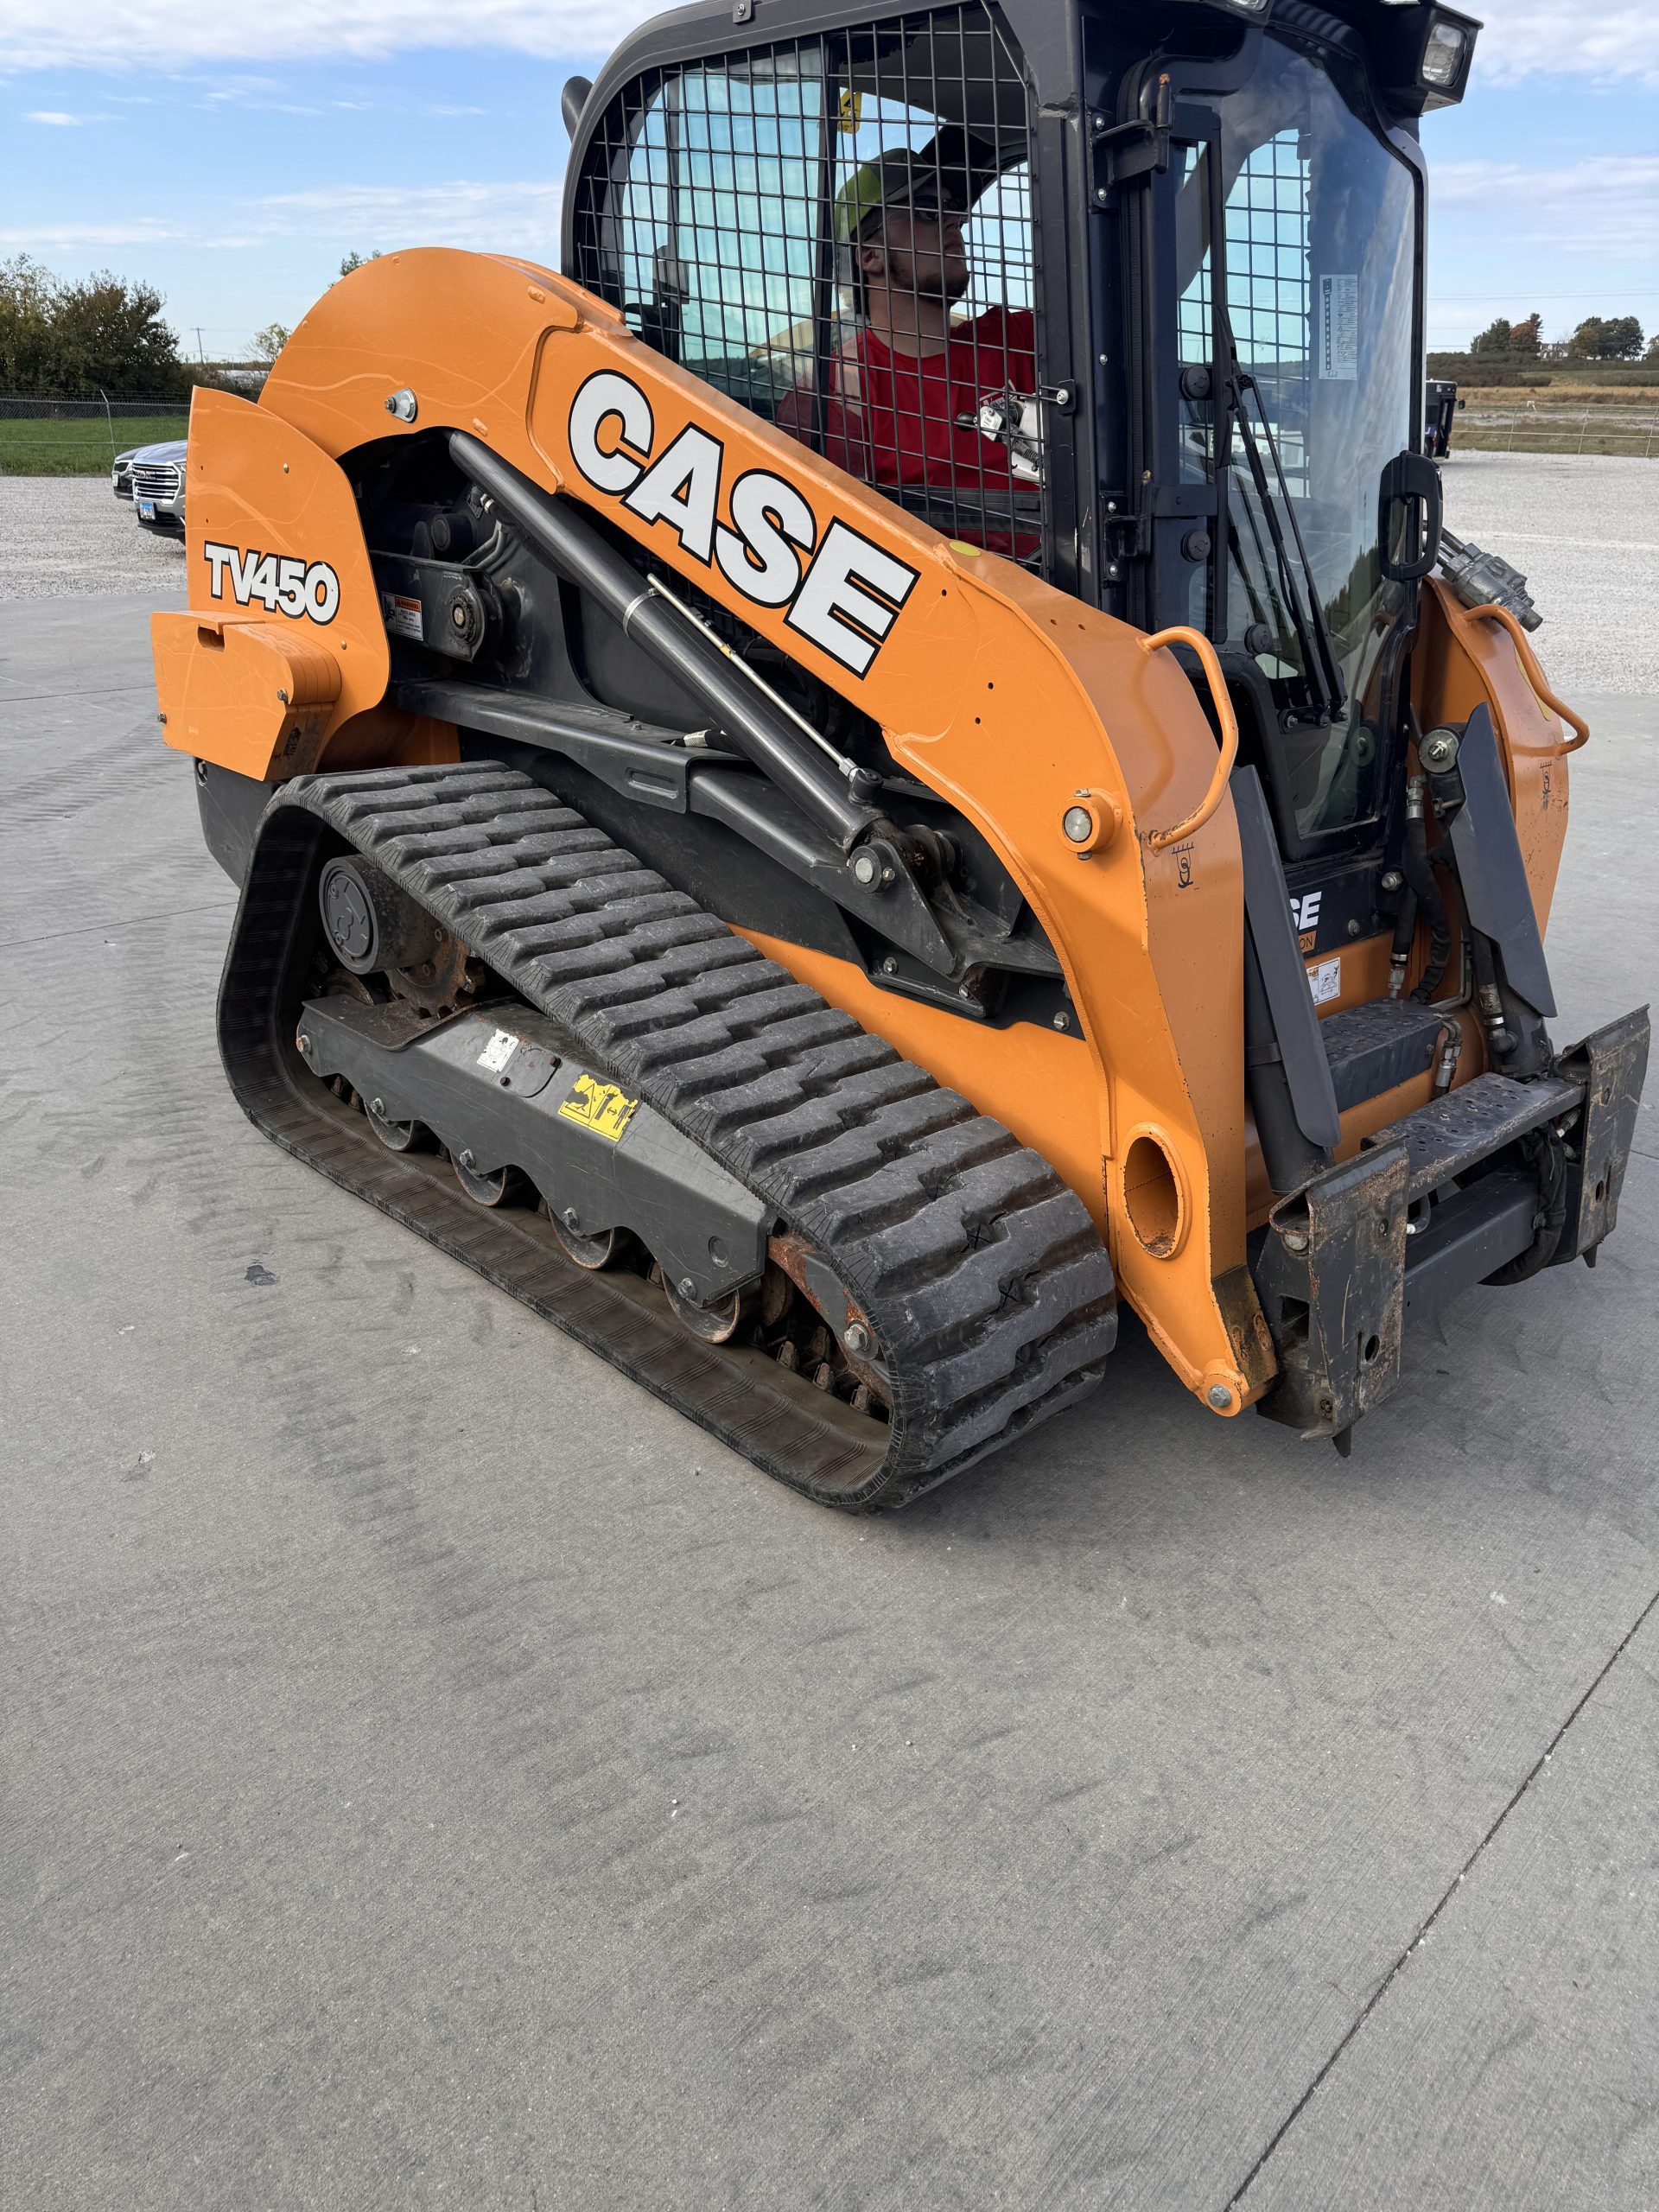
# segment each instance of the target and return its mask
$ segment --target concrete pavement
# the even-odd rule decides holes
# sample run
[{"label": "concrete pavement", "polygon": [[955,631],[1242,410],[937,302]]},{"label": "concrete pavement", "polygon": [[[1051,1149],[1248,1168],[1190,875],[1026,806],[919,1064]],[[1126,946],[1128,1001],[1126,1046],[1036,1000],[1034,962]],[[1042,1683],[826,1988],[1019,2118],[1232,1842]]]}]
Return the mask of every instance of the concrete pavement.
[{"label": "concrete pavement", "polygon": [[[1408,1353],[1410,1379],[1343,1461],[1259,1421],[1218,1425],[1186,1398],[1134,1327],[1092,1404],[901,1516],[859,1524],[804,1506],[434,1250],[286,1159],[242,1121],[216,1066],[212,1005],[233,894],[200,845],[189,771],[148,721],[143,601],[0,605],[0,894],[5,906],[3,1623],[4,2129],[8,2199],[35,2212],[244,2208],[1638,2208],[1659,2197],[1659,1902],[1653,1853],[1659,1560],[1652,1377],[1659,1255],[1659,1122],[1645,1109],[1618,1234],[1600,1264],[1467,1301]],[[1566,1039],[1650,995],[1659,960],[1657,713],[1632,696],[1594,696],[1551,950]]]}]

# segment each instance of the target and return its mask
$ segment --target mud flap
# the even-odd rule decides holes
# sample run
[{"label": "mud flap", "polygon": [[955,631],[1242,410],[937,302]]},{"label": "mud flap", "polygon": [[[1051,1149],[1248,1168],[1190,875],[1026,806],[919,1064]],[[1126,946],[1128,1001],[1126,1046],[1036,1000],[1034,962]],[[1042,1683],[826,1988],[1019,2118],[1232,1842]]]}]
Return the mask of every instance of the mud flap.
[{"label": "mud flap", "polygon": [[1335,1166],[1274,1207],[1254,1274],[1280,1363],[1280,1380],[1260,1404],[1259,1411],[1312,1437],[1338,1438],[1388,1395],[1399,1379],[1403,1327],[1408,1169],[1407,1147],[1401,1142]]}]

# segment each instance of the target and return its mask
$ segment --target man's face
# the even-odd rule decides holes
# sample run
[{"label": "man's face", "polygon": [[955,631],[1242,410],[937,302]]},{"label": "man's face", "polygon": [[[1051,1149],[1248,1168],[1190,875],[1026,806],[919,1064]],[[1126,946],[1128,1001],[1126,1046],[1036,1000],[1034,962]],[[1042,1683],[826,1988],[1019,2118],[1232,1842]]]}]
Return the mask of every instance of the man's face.
[{"label": "man's face", "polygon": [[970,276],[963,238],[963,217],[954,210],[918,207],[887,211],[873,253],[874,266],[866,261],[867,272],[894,291],[950,304],[961,299],[969,288]]}]

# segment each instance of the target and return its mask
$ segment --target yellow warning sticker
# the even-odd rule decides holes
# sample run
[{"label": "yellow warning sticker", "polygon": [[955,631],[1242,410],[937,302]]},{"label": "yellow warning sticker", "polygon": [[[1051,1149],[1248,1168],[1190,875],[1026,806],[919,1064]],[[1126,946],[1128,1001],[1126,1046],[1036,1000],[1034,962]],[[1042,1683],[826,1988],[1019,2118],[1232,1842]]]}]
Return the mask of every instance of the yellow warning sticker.
[{"label": "yellow warning sticker", "polygon": [[842,135],[855,136],[861,127],[863,100],[863,94],[842,89],[838,99],[838,124]]},{"label": "yellow warning sticker", "polygon": [[577,1075],[572,1091],[558,1108],[559,1116],[589,1129],[613,1144],[620,1141],[639,1102],[627,1096],[619,1088],[584,1073]]}]

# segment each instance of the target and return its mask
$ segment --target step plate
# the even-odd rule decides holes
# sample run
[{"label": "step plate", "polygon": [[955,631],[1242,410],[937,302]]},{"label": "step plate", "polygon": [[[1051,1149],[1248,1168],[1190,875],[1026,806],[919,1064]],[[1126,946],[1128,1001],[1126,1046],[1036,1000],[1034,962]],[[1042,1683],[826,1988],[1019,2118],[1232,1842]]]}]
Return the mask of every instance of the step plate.
[{"label": "step plate", "polygon": [[1524,1081],[1490,1072],[1364,1140],[1363,1150],[1382,1150],[1403,1143],[1408,1157],[1408,1199],[1413,1203],[1440,1187],[1529,1131],[1579,1107],[1583,1096],[1581,1085],[1551,1076]]}]

